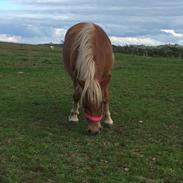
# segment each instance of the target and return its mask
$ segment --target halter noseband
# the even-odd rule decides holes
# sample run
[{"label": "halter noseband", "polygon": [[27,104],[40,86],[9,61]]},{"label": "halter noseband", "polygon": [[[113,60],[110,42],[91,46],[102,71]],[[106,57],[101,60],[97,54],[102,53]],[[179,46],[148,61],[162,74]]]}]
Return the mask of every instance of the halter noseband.
[{"label": "halter noseband", "polygon": [[88,113],[84,112],[85,117],[89,120],[94,123],[97,123],[101,121],[102,117],[102,115],[100,116],[96,115],[92,115]]}]

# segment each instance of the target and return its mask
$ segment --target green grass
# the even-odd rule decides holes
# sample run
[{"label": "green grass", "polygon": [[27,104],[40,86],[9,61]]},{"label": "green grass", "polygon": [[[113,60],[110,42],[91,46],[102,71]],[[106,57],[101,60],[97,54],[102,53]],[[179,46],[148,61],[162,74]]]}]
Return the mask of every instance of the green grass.
[{"label": "green grass", "polygon": [[115,54],[116,60],[113,70],[113,76],[110,86],[110,101],[111,111],[114,122],[114,126],[112,129],[104,128],[101,134],[97,136],[88,136],[85,131],[87,124],[83,116],[80,114],[80,123],[76,126],[70,125],[67,121],[67,116],[71,108],[72,102],[71,98],[73,89],[71,81],[63,67],[62,56],[62,50],[57,46],[55,50],[51,50],[48,46],[39,46],[21,45],[0,43],[0,182],[5,183],[125,183],[179,183],[183,182],[183,60],[177,59],[155,58]]}]

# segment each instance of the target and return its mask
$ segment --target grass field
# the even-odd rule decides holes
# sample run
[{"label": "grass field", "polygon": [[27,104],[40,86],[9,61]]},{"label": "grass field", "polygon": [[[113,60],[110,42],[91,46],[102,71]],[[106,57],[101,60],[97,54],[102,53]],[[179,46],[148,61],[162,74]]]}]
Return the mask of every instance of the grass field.
[{"label": "grass field", "polygon": [[62,50],[57,46],[53,51],[47,46],[39,46],[21,45],[0,43],[0,183],[179,183],[183,182],[183,60],[177,59],[141,57],[119,54],[115,54],[116,60],[113,69],[113,76],[110,86],[110,101],[111,111],[114,122],[114,126],[112,129],[104,128],[99,136],[88,136],[85,131],[87,124],[83,116],[80,114],[80,122],[77,126],[73,126],[67,122],[67,116],[71,108],[72,84],[70,79],[64,70],[62,60]]}]

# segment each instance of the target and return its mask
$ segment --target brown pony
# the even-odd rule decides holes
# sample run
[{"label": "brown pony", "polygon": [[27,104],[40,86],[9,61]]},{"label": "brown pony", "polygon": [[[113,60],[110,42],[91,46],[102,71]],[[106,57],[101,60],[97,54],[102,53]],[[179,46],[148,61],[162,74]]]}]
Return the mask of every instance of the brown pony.
[{"label": "brown pony", "polygon": [[88,126],[88,132],[92,134],[96,134],[101,130],[101,126],[100,122],[103,117],[105,123],[109,126],[113,126],[113,121],[110,116],[108,96],[108,84],[111,78],[111,71],[113,63],[113,58],[111,42],[105,32],[98,25],[91,23],[80,23],[73,26],[68,30],[66,34],[64,43],[63,52],[64,64],[65,68],[71,77],[73,81],[74,88],[74,92],[73,96],[74,102],[73,107],[69,116],[69,120],[76,123],[78,122],[79,106],[80,102],[83,106],[84,114],[89,123]]}]

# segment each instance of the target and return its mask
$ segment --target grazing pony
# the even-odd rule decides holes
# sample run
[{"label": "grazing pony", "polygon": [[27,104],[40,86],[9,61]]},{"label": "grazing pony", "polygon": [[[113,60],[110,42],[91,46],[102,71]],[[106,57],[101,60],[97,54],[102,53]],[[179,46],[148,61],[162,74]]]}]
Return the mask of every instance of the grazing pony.
[{"label": "grazing pony", "polygon": [[77,123],[78,121],[79,107],[80,103],[83,106],[84,114],[88,122],[88,133],[95,134],[101,131],[101,126],[100,122],[103,117],[105,122],[108,126],[112,126],[113,122],[111,118],[109,109],[108,90],[108,85],[111,78],[111,71],[113,63],[113,59],[112,46],[110,41],[108,37],[104,31],[98,25],[91,23],[80,23],[73,26],[68,30],[66,34],[64,43],[63,52],[64,64],[65,68],[71,77],[73,82],[74,88],[73,101],[74,99],[73,107],[69,116],[69,121]]}]

